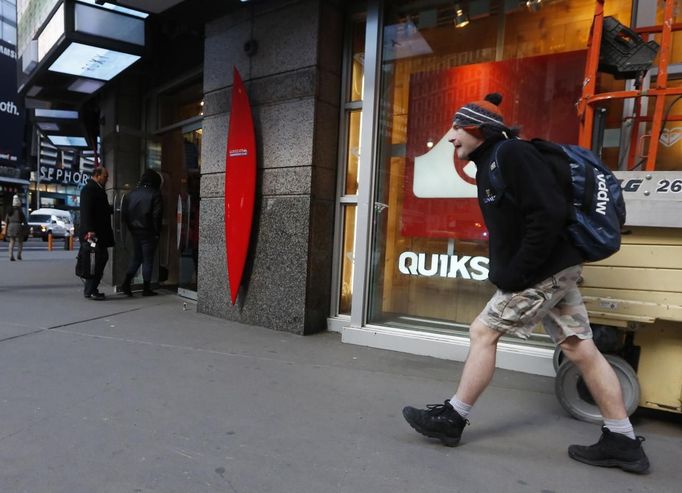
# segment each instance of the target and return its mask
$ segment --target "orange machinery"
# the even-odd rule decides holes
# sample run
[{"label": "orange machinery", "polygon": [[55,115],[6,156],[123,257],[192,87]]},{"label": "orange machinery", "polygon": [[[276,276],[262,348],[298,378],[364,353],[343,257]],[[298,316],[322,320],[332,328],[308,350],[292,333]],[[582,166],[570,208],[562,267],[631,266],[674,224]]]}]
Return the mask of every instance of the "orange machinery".
[{"label": "orange machinery", "polygon": [[[577,106],[580,119],[579,145],[594,149],[595,114],[609,100],[634,98],[632,113],[624,115],[622,129],[630,128],[630,134],[621,130],[622,139],[629,139],[629,147],[621,150],[622,169],[615,173],[622,182],[628,214],[620,252],[605,260],[586,265],[583,272],[584,282],[581,289],[594,327],[599,326],[604,347],[600,347],[607,355],[621,382],[628,411],[632,414],[639,406],[682,414],[682,156],[670,158],[669,149],[665,166],[660,166],[659,143],[667,122],[682,121],[682,116],[670,115],[675,99],[666,107],[666,97],[682,95],[682,86],[670,87],[669,74],[674,44],[673,33],[682,30],[682,24],[674,24],[674,0],[663,0],[660,25],[633,29],[642,42],[656,35],[660,45],[654,70],[637,74],[629,85],[634,89],[597,93],[597,80],[604,29],[604,0],[597,0],[593,24],[589,42],[583,92]],[[562,360],[561,352],[556,352],[555,359],[557,396],[563,407],[576,418],[596,422],[602,419],[575,366]],[[652,100],[653,112],[646,109]]]}]

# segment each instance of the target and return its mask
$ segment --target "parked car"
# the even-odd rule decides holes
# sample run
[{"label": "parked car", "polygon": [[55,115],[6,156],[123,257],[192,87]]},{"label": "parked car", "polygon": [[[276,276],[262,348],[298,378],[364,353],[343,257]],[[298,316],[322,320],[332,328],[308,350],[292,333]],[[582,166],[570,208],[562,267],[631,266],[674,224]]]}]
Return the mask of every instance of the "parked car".
[{"label": "parked car", "polygon": [[34,237],[40,237],[46,242],[50,233],[55,238],[64,238],[74,235],[74,227],[71,215],[69,212],[57,209],[42,208],[34,211],[29,215],[28,222],[31,229],[31,235]]}]

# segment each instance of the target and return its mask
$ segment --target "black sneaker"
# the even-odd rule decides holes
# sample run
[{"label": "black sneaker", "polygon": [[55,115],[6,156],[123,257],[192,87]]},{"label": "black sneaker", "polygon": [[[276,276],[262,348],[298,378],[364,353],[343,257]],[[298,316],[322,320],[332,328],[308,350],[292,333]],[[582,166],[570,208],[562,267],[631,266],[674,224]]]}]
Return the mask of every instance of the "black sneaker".
[{"label": "black sneaker", "polygon": [[598,442],[589,446],[571,445],[568,449],[569,456],[575,460],[591,465],[605,467],[618,467],[627,472],[642,474],[648,471],[650,464],[641,444],[645,439],[639,436],[634,440],[625,435],[611,432],[608,428],[602,426],[602,436]]},{"label": "black sneaker", "polygon": [[444,445],[452,447],[456,446],[460,441],[461,435],[465,425],[469,424],[468,420],[461,417],[450,404],[449,400],[445,400],[443,404],[431,404],[427,405],[427,409],[423,410],[408,406],[404,408],[402,412],[404,417],[411,427],[420,433],[428,437],[439,439]]},{"label": "black sneaker", "polygon": [[105,296],[104,294],[100,292],[97,292],[92,294],[86,295],[84,295],[85,298],[99,301],[104,300],[105,300]]}]

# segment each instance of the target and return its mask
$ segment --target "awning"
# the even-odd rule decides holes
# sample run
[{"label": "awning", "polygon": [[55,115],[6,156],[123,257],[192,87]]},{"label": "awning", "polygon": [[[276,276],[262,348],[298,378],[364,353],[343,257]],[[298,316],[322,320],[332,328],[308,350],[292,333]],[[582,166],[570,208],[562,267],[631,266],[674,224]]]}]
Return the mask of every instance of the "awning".
[{"label": "awning", "polygon": [[0,176],[0,182],[19,184],[28,186],[30,184],[29,180]]}]

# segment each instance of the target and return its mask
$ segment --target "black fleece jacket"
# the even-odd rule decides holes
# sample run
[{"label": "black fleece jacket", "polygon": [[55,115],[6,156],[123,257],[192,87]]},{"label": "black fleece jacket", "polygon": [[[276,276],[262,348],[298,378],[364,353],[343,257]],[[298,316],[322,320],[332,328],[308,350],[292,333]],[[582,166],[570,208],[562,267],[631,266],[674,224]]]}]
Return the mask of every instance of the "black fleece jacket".
[{"label": "black fleece jacket", "polygon": [[161,228],[163,211],[161,195],[159,190],[149,185],[139,185],[136,189],[125,195],[122,204],[122,219],[133,235],[144,237],[159,237]]},{"label": "black fleece jacket", "polygon": [[502,194],[490,184],[490,170],[494,160],[495,149],[503,141],[502,137],[488,139],[471,154],[470,158],[477,166],[476,177],[479,203],[489,233],[490,279],[500,290],[508,292],[521,291],[549,277],[565,268],[582,262],[581,254],[569,239],[566,228],[568,217],[568,204],[565,193],[550,165],[533,145],[525,141],[515,139],[506,142],[499,148],[498,157],[506,189]]}]

